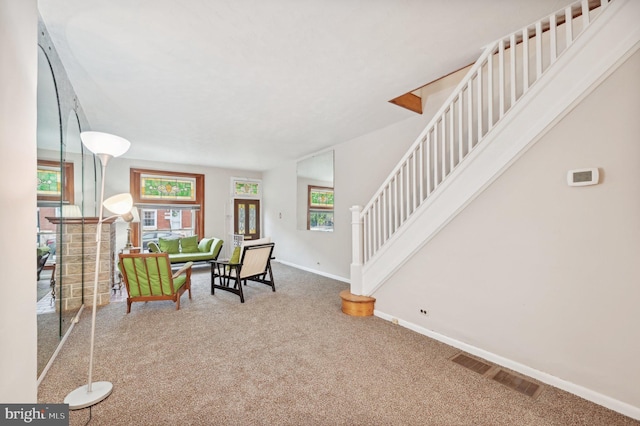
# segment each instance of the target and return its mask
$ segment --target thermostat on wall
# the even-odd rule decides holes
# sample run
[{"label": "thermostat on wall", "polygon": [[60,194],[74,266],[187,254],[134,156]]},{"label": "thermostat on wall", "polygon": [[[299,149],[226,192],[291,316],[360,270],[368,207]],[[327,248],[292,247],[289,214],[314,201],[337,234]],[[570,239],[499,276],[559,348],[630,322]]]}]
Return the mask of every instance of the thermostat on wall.
[{"label": "thermostat on wall", "polygon": [[595,185],[599,183],[599,172],[598,168],[585,168],[583,169],[578,169],[570,170],[567,175],[567,181],[569,186],[580,186]]}]

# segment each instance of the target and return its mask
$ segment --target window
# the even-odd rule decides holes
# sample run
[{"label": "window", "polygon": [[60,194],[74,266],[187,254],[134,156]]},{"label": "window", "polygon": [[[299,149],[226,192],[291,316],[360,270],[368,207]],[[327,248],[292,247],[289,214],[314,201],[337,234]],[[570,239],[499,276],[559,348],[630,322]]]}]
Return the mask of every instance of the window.
[{"label": "window", "polygon": [[153,209],[143,209],[141,219],[143,230],[152,229],[157,229],[157,210]]},{"label": "window", "polygon": [[170,224],[171,229],[182,229],[182,211],[180,210],[170,210],[168,213]]},{"label": "window", "polygon": [[49,201],[58,202],[62,201],[69,204],[74,204],[74,171],[73,162],[64,162],[61,168],[61,162],[44,160],[37,160],[37,197],[38,201]]},{"label": "window", "polygon": [[328,187],[308,186],[308,214],[307,229],[319,231],[333,231],[334,221],[334,195],[333,188]]},{"label": "window", "polygon": [[134,199],[134,203],[141,211],[141,224],[132,224],[132,241],[137,245],[146,248],[151,241],[156,241],[160,238],[177,238],[185,236],[196,235],[200,238],[204,237],[204,175],[198,174],[140,169],[132,169],[130,171],[130,191]]}]

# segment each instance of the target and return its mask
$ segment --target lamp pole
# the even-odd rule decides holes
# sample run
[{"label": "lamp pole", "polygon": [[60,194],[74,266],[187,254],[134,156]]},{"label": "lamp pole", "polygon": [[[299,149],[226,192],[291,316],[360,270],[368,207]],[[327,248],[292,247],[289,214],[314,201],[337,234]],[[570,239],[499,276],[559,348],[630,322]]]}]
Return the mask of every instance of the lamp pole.
[{"label": "lamp pole", "polygon": [[104,205],[111,200],[115,200],[106,207],[118,216],[128,213],[132,207],[131,194],[125,194],[124,198],[119,194],[105,201],[104,196],[107,164],[111,158],[121,155],[128,150],[130,143],[120,137],[98,132],[83,132],[81,136],[82,141],[88,149],[100,158],[102,167],[102,176],[99,215],[96,230],[96,252],[91,325],[88,378],[87,385],[81,386],[67,395],[64,402],[69,404],[69,409],[74,410],[89,407],[100,402],[110,395],[113,389],[112,382],[101,381],[94,383],[92,379],[96,316],[101,244],[102,225],[105,220],[103,217]]}]

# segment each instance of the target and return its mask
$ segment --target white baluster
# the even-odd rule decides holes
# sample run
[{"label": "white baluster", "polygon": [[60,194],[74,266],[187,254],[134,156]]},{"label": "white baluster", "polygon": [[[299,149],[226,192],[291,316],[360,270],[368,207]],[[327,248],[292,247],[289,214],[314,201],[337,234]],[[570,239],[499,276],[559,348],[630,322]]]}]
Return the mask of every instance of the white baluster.
[{"label": "white baluster", "polygon": [[424,146],[426,137],[421,140],[419,147],[419,187],[420,205],[425,200],[424,181],[424,175],[425,171],[424,162]]},{"label": "white baluster", "polygon": [[388,187],[388,198],[387,202],[388,214],[388,232],[389,238],[393,235],[394,231],[393,224],[394,223],[393,210],[392,186],[391,182],[389,182]]},{"label": "white baluster", "polygon": [[430,130],[427,134],[426,151],[426,175],[427,195],[427,199],[432,192],[431,183],[431,178],[433,170],[431,158],[431,146],[432,144],[431,133]]},{"label": "white baluster", "polygon": [[550,64],[556,61],[557,55],[557,32],[556,15],[554,14],[550,16],[550,26],[549,30],[550,34]]},{"label": "white baluster", "polygon": [[433,159],[434,167],[434,190],[438,186],[439,182],[439,175],[438,177],[439,169],[439,163],[438,148],[439,144],[438,135],[438,121],[434,126],[434,135],[433,139],[434,153]]},{"label": "white baluster", "polygon": [[461,162],[464,156],[463,153],[464,146],[463,125],[463,91],[461,91],[458,100],[458,164]]},{"label": "white baluster", "polygon": [[582,32],[588,26],[590,22],[589,7],[589,1],[587,0],[582,0],[582,22],[583,20]]},{"label": "white baluster", "polygon": [[449,124],[449,172],[450,174],[454,167],[455,155],[455,136],[454,129],[455,111],[454,107],[455,103],[452,101],[451,107],[449,111],[450,115]]},{"label": "white baluster", "polygon": [[517,47],[516,42],[516,37],[513,33],[510,38],[510,77],[511,81],[510,90],[511,98],[510,107],[513,107],[516,101],[517,95],[517,89],[516,56]]},{"label": "white baluster", "polygon": [[536,75],[535,82],[539,79],[542,73],[542,30],[541,23],[542,22],[538,21],[535,26],[536,36]]},{"label": "white baluster", "polygon": [[405,201],[406,215],[405,219],[408,219],[411,213],[411,196],[410,173],[410,157],[406,159],[405,189]]},{"label": "white baluster", "polygon": [[404,181],[403,177],[404,163],[400,169],[398,179],[400,183],[400,189],[399,187],[400,194],[398,195],[400,198],[400,222],[401,226],[404,221]]},{"label": "white baluster", "polygon": [[499,70],[498,74],[499,86],[498,94],[499,98],[499,120],[503,117],[505,109],[505,85],[504,58],[505,44],[504,39],[501,39],[499,43],[498,56],[498,62]]},{"label": "white baluster", "polygon": [[482,95],[482,84],[483,86],[482,77],[482,67],[479,66],[477,76],[477,127],[478,135],[476,143],[477,145],[482,140],[482,136],[483,128],[482,123],[483,117],[482,112],[483,108]]},{"label": "white baluster", "polygon": [[566,45],[565,49],[569,47],[569,46],[573,41],[573,19],[572,8],[573,7],[569,6],[565,8],[565,27],[566,41]]},{"label": "white baluster", "polygon": [[439,135],[440,135],[438,148],[440,153],[439,164],[441,174],[439,182],[442,182],[445,178],[447,174],[446,153],[446,136],[447,138],[446,129],[446,109],[442,115],[439,124]]},{"label": "white baluster", "polygon": [[362,215],[363,223],[363,263],[367,263],[369,258],[369,252],[368,248],[369,240],[367,229],[368,231],[368,223],[367,216],[368,214],[366,210],[365,210]]},{"label": "white baluster", "polygon": [[523,73],[523,94],[528,90],[529,86],[529,41],[528,28],[524,28],[522,33],[523,41],[522,40],[523,48],[523,63],[522,67]]},{"label": "white baluster", "polygon": [[467,153],[471,152],[473,145],[473,83],[472,85],[473,78],[470,78],[467,87],[467,111],[468,115],[467,119],[468,123],[468,129],[467,127],[468,133],[468,146]]},{"label": "white baluster", "polygon": [[398,176],[398,175],[399,174],[396,174],[393,179],[394,183],[394,214],[395,222],[394,233],[398,228],[400,223],[399,200]]},{"label": "white baluster", "polygon": [[390,236],[389,221],[388,209],[389,199],[389,187],[390,186],[386,185],[383,192],[382,203],[382,227],[383,243],[387,241]]},{"label": "white baluster", "polygon": [[374,205],[374,212],[375,222],[374,235],[375,243],[374,247],[376,252],[378,251],[381,245],[381,229],[380,225],[381,221],[380,210],[380,198],[378,198]]},{"label": "white baluster", "polygon": [[413,201],[412,212],[413,210],[414,212],[417,207],[418,190],[416,186],[416,180],[417,176],[416,172],[417,164],[417,153],[415,150],[412,156],[412,180],[411,178],[412,184],[411,183],[412,189]]},{"label": "white baluster", "polygon": [[491,130],[493,126],[493,102],[494,98],[493,87],[493,65],[495,50],[493,50],[491,54],[488,58],[487,81],[487,107],[488,124],[487,131]]}]

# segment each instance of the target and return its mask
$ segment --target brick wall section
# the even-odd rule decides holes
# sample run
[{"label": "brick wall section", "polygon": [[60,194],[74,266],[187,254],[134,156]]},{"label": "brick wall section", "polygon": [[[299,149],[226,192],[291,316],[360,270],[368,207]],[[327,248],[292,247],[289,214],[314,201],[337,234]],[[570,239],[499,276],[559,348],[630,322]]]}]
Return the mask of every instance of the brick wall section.
[{"label": "brick wall section", "polygon": [[[62,311],[77,310],[82,304],[82,288],[84,276],[84,299],[86,307],[91,307],[93,303],[93,291],[95,268],[96,242],[95,240],[97,223],[84,224],[84,234],[81,224],[72,224],[62,223],[62,243],[57,247],[56,297],[62,299]],[[98,278],[98,306],[108,304],[110,300],[110,296],[114,273],[115,226],[109,223],[104,223],[102,229],[100,263],[100,272]],[[56,309],[60,309],[60,302],[56,301]]]}]

